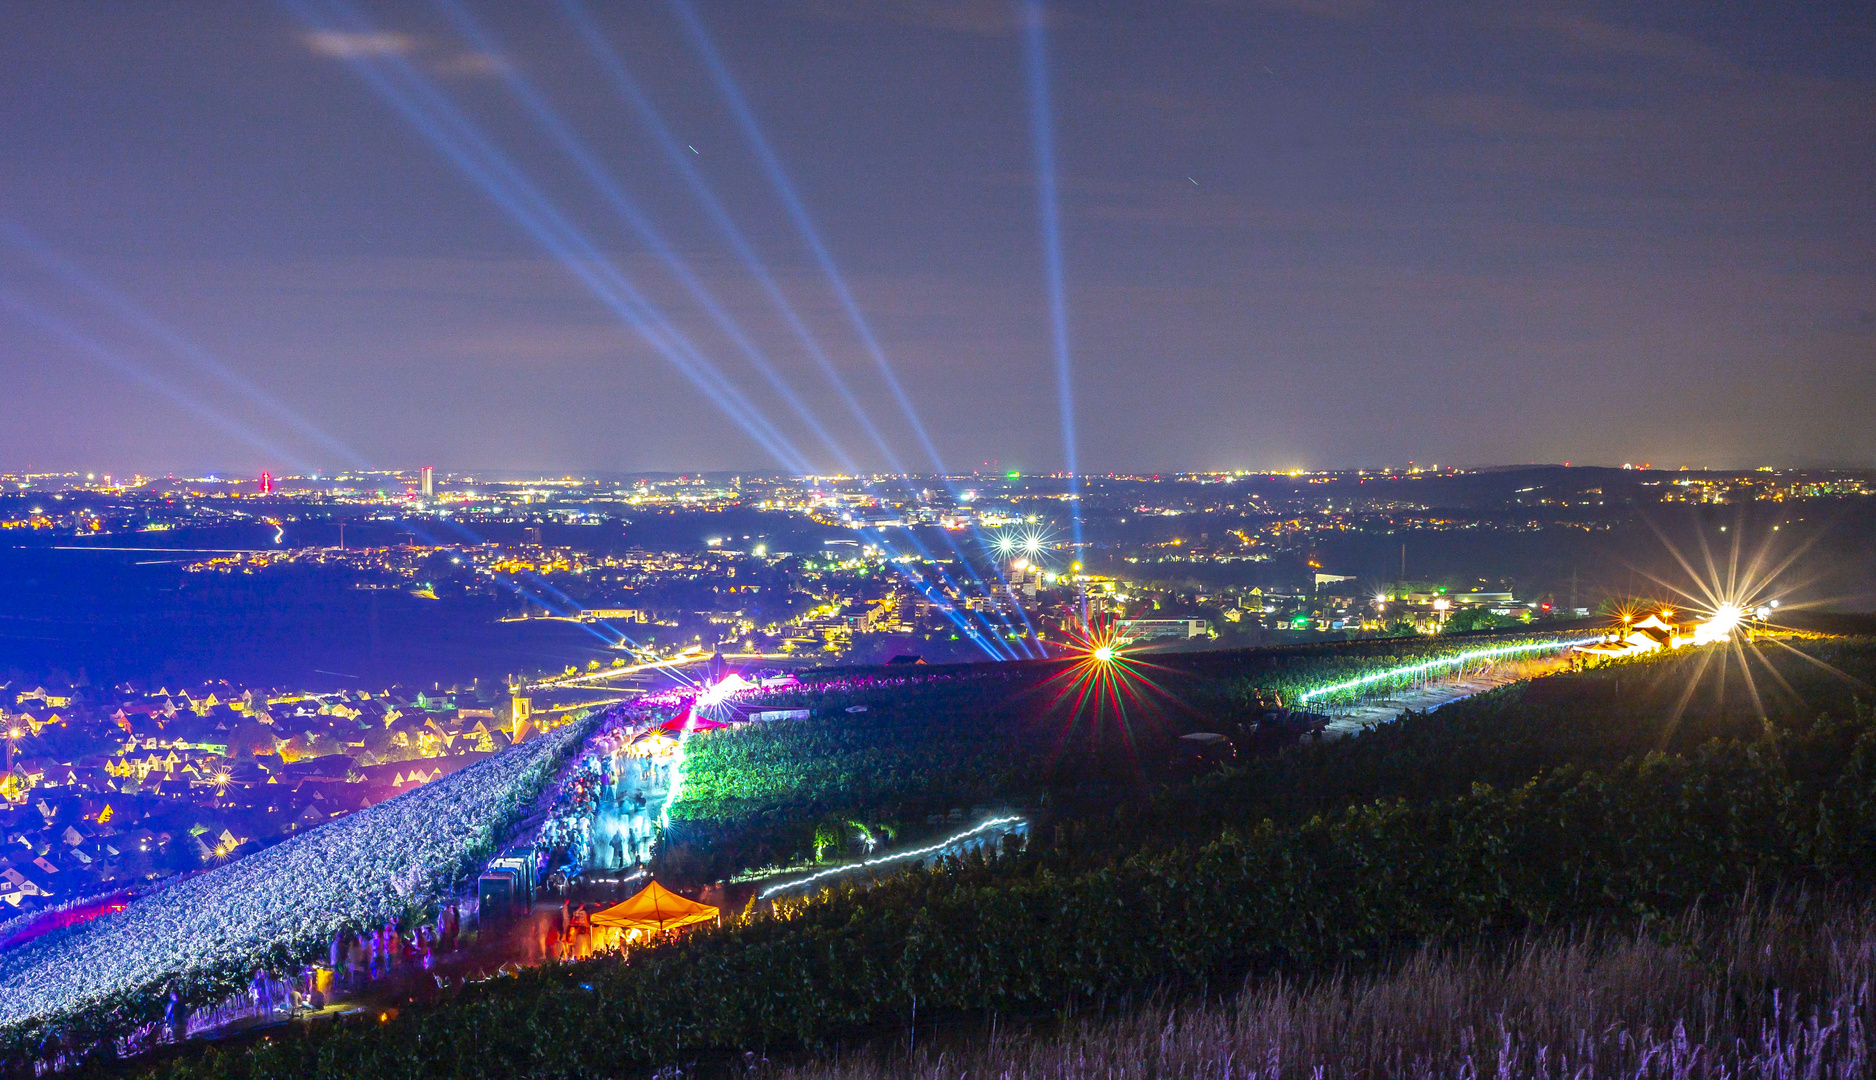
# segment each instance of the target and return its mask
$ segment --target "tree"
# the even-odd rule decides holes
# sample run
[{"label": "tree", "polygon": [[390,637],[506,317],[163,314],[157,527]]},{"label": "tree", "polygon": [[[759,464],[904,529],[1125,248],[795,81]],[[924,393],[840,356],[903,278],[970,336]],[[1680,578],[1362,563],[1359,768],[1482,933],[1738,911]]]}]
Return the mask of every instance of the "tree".
[{"label": "tree", "polygon": [[1497,628],[1514,625],[1519,621],[1507,616],[1499,615],[1483,607],[1464,607],[1454,612],[1445,622],[1443,628],[1444,632],[1455,633],[1473,630]]},{"label": "tree", "polygon": [[823,861],[827,848],[838,846],[841,838],[840,831],[840,823],[836,821],[822,821],[816,825],[814,835],[815,861],[819,862]]}]

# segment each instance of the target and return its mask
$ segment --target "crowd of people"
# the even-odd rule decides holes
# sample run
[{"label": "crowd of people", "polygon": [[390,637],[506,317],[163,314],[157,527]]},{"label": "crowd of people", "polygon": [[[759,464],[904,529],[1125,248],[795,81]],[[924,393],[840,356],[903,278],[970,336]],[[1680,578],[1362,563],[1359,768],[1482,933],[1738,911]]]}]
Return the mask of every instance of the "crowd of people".
[{"label": "crowd of people", "polygon": [[[346,988],[359,988],[413,965],[425,971],[434,968],[438,954],[453,952],[458,947],[461,931],[461,904],[454,902],[440,908],[435,921],[419,923],[406,934],[395,921],[376,929],[359,933],[342,932],[333,938],[329,956],[328,978],[335,978],[342,971]],[[322,969],[311,967],[301,974],[304,978],[317,981]],[[320,989],[309,980],[309,996]]]},{"label": "crowd of people", "polygon": [[537,882],[563,886],[589,868],[625,869],[649,859],[652,836],[645,792],[670,786],[675,766],[652,734],[670,710],[660,705],[641,702],[610,715],[590,738],[579,759],[566,771],[531,847]]},{"label": "crowd of people", "polygon": [[589,958],[595,951],[595,935],[590,916],[601,907],[597,904],[572,904],[564,899],[558,924],[546,924],[547,940],[543,942],[543,955],[563,962]]}]

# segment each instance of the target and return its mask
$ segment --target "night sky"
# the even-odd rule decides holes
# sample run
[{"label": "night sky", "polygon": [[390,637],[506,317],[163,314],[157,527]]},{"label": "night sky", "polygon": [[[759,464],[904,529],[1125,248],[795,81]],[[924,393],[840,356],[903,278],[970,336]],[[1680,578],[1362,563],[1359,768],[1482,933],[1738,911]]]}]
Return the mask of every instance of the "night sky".
[{"label": "night sky", "polygon": [[[1043,22],[1080,467],[1092,471],[1563,461],[1665,466],[1876,465],[1876,23],[1867,4],[1157,2],[1051,4]],[[0,469],[293,471],[364,466],[534,470],[934,467],[680,16],[665,0],[588,4],[592,21],[881,437],[869,435],[557,1],[467,4],[482,41],[443,4],[113,2],[0,5]],[[1064,463],[1023,9],[993,0],[701,0],[694,9],[946,467],[1048,470]],[[673,356],[716,365],[733,418],[619,314],[627,288],[642,296],[625,305]],[[373,78],[430,118],[444,100],[469,122],[442,130],[458,161],[373,87]],[[518,85],[551,110],[623,211],[516,95]],[[832,449],[751,364],[762,358],[825,430]],[[645,237],[655,234],[692,279],[689,289]],[[765,439],[747,434],[753,410],[775,427]]]}]

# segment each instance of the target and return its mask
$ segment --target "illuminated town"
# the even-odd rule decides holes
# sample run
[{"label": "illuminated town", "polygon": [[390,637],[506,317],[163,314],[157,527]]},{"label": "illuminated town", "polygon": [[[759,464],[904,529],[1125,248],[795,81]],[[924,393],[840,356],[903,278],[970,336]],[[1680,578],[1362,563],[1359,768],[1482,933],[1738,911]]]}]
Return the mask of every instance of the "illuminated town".
[{"label": "illuminated town", "polygon": [[[1,525],[46,548],[138,553],[152,572],[270,578],[315,574],[401,604],[462,605],[451,618],[572,627],[593,636],[593,658],[556,669],[519,667],[427,689],[306,671],[296,686],[255,685],[236,671],[108,683],[22,670],[4,686],[5,770],[7,904],[27,912],[74,895],[218,864],[452,772],[645,683],[648,668],[726,658],[777,670],[906,659],[927,662],[1075,654],[1084,624],[1105,626],[1098,651],[1207,649],[1576,625],[1612,610],[1601,584],[1490,579],[1461,573],[1424,581],[1325,560],[1328,541],[1347,533],[1437,552],[1443,532],[1604,533],[1632,528],[1637,498],[1768,507],[1778,528],[1866,505],[1872,474],[1846,471],[1665,472],[1593,469],[1507,471],[1493,485],[1512,497],[1483,503],[1476,475],[1457,470],[1381,469],[1348,472],[1085,478],[1077,497],[1085,541],[1069,541],[1062,476],[832,477],[729,476],[501,481],[419,471],[365,475],[159,480],[72,475],[6,476]],[[1713,615],[1663,608],[1622,615],[1621,632],[1576,649],[1603,659],[1725,638]],[[677,519],[695,538],[659,551],[631,544],[633,523]],[[190,538],[213,534],[260,546],[201,551]]]}]

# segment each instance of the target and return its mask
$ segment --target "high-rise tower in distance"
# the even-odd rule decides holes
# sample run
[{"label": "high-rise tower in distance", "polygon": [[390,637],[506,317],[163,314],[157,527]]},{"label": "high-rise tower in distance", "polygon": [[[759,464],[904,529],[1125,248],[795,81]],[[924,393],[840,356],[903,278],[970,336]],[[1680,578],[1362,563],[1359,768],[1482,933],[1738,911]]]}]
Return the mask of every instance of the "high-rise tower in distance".
[{"label": "high-rise tower in distance", "polygon": [[428,498],[433,497],[434,493],[433,466],[424,466],[421,470],[421,493],[423,497]]}]

